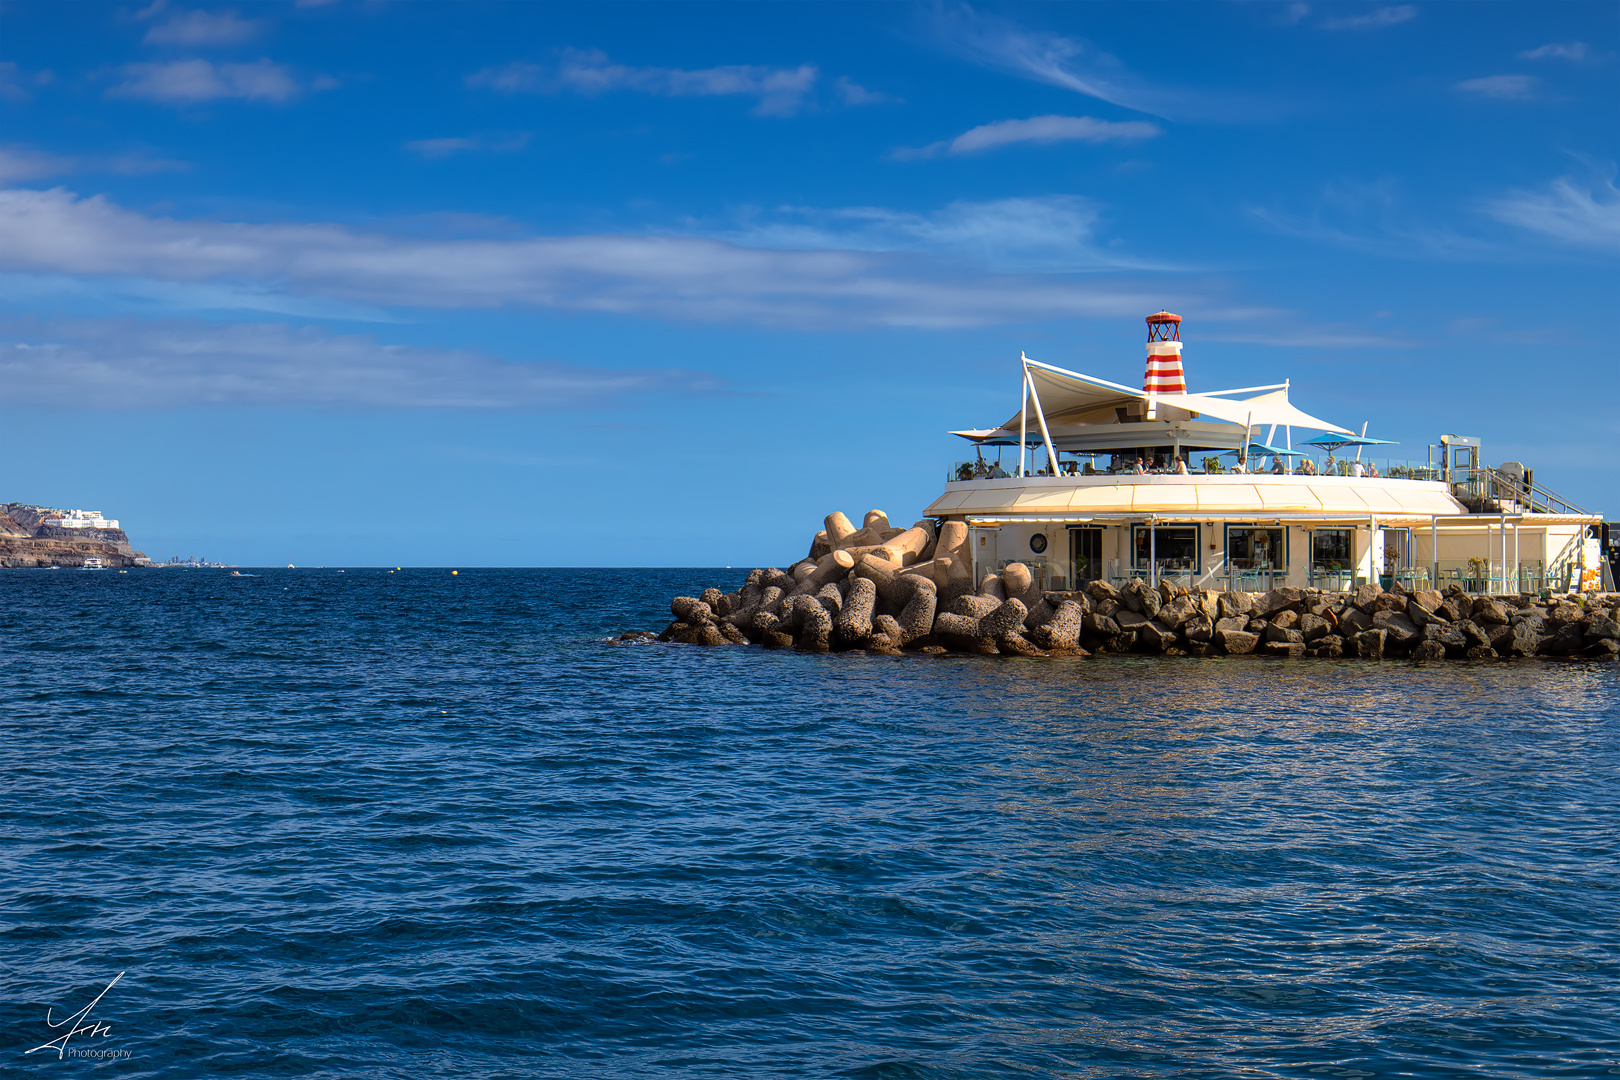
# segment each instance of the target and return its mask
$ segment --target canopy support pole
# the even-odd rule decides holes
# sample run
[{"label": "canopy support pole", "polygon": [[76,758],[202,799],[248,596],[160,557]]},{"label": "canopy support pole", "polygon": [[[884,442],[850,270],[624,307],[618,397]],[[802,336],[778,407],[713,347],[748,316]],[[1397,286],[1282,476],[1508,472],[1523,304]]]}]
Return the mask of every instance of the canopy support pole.
[{"label": "canopy support pole", "polygon": [[1028,372],[1027,359],[1021,352],[1021,358],[1024,365],[1026,383],[1029,395],[1032,397],[1037,417],[1048,454],[1052,472],[1054,476],[1058,475],[1056,454],[1053,446],[1043,408],[1040,401],[1038,393]]},{"label": "canopy support pole", "polygon": [[1025,475],[1025,462],[1027,419],[1027,411],[1030,383],[1027,365],[1027,359],[1021,351],[1021,396],[1019,458],[1016,475],[1021,478]]}]

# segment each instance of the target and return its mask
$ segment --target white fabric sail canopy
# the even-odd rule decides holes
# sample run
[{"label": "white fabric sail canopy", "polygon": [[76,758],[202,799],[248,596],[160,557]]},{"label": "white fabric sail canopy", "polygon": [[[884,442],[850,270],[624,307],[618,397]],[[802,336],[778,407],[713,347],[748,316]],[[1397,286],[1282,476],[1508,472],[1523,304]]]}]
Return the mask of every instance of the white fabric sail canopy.
[{"label": "white fabric sail canopy", "polygon": [[1249,398],[1230,399],[1204,394],[1161,394],[1155,399],[1160,406],[1167,405],[1240,424],[1302,428],[1352,435],[1349,430],[1305,413],[1291,404],[1285,388]]},{"label": "white fabric sail canopy", "polygon": [[[1052,426],[1118,423],[1111,411],[1150,400],[1146,392],[1031,360],[1025,363],[1045,417]],[[1286,386],[1245,398],[1237,398],[1213,394],[1159,394],[1152,396],[1156,409],[1170,408],[1238,425],[1294,427],[1352,435],[1349,430],[1306,413],[1290,404]],[[977,441],[998,433],[1017,432],[1022,419],[1027,430],[1037,425],[1034,400],[1029,400],[1023,417],[1016,413],[998,429],[952,432]]]}]

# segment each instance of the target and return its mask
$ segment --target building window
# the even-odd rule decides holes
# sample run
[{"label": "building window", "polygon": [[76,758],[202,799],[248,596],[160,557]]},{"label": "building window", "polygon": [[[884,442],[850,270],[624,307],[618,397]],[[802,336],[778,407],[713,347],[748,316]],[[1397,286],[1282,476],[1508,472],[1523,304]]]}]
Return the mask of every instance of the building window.
[{"label": "building window", "polygon": [[1227,534],[1227,560],[1230,567],[1237,570],[1284,569],[1287,564],[1285,542],[1285,530],[1281,528],[1229,527]]},{"label": "building window", "polygon": [[1311,569],[1316,572],[1350,571],[1355,565],[1354,550],[1354,529],[1323,529],[1319,528],[1312,533],[1311,546]]},{"label": "building window", "polygon": [[1198,527],[1194,526],[1158,526],[1150,531],[1148,527],[1138,526],[1134,528],[1134,565],[1138,568],[1146,569],[1150,562],[1150,553],[1155,556],[1159,570],[1199,570]]},{"label": "building window", "polygon": [[1411,532],[1410,528],[1387,528],[1383,530],[1384,540],[1384,562],[1383,573],[1390,574],[1412,568],[1412,553]]}]

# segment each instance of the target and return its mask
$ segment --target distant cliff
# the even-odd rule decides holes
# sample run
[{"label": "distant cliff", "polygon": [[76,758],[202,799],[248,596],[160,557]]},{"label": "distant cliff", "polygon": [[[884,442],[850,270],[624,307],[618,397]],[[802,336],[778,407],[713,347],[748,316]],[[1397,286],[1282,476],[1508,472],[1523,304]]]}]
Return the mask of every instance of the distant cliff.
[{"label": "distant cliff", "polygon": [[81,567],[89,558],[99,558],[106,567],[126,567],[150,564],[144,553],[134,550],[125,531],[120,528],[66,528],[44,524],[45,516],[62,513],[59,509],[28,504],[0,504],[0,567]]}]

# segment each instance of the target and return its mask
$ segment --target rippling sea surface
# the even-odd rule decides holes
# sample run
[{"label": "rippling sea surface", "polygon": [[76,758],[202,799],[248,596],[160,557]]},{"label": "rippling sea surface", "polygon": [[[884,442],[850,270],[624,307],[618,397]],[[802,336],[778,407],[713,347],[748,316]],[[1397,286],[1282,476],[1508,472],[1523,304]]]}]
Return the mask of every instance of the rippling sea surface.
[{"label": "rippling sea surface", "polygon": [[[1582,664],[1411,664],[1253,659],[937,660],[598,643],[605,633],[664,625],[669,596],[742,581],[741,570],[261,570],[257,571],[0,571],[0,922],[2,1074],[161,1077],[1593,1077],[1620,1072],[1620,672]],[[65,1053],[25,1051],[71,1030],[46,1026],[85,1006],[121,972]]]}]

